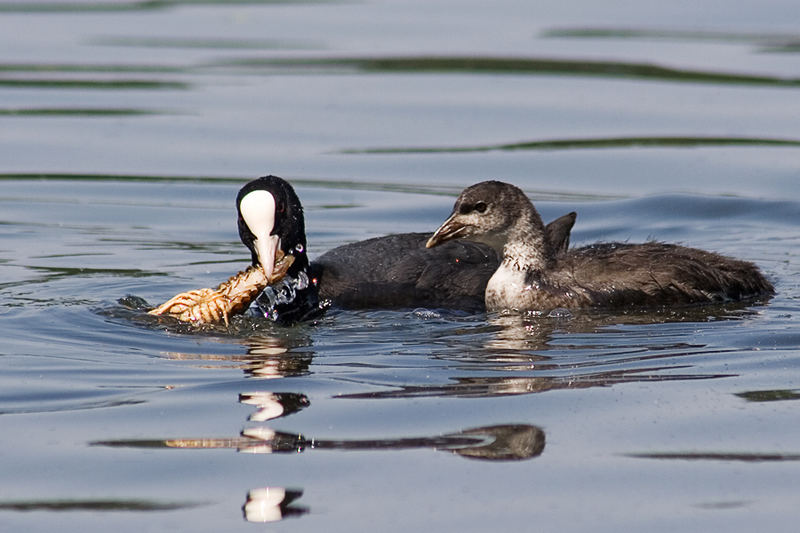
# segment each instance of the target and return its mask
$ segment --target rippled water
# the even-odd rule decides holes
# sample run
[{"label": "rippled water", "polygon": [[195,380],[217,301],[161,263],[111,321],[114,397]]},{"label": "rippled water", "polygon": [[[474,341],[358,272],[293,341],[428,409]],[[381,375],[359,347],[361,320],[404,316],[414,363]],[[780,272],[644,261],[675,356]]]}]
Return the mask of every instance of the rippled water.
[{"label": "rippled water", "polygon": [[[800,440],[795,401],[800,397],[800,297],[797,66],[793,3],[743,4],[732,10],[707,6],[688,16],[677,6],[655,2],[590,4],[467,3],[75,2],[0,2],[0,412],[0,529],[10,531],[254,530],[352,530],[737,531],[794,529]],[[575,209],[574,245],[610,240],[679,242],[755,261],[777,286],[774,299],[742,305],[521,318],[430,309],[330,311],[319,322],[287,328],[247,318],[202,331],[150,317],[140,308],[188,289],[215,285],[246,265],[250,256],[236,235],[234,197],[243,182],[269,172],[290,178],[304,203],[311,256],[346,242],[398,231],[432,231],[446,217],[460,188],[490,176],[514,182],[528,192],[547,221]]]}]

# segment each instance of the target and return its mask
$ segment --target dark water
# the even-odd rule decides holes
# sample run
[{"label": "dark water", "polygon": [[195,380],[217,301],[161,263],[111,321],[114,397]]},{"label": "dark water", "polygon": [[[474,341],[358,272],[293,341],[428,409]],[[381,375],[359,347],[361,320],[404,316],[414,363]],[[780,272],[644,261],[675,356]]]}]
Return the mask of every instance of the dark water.
[{"label": "dark water", "polygon": [[[788,1],[698,8],[666,3],[457,3],[87,2],[0,2],[0,469],[0,530],[9,531],[495,530],[544,531],[793,531],[797,522],[797,478],[800,473],[800,329],[800,180],[796,6]],[[656,239],[696,246],[755,261],[776,285],[775,299],[741,305],[521,318],[426,309],[331,311],[316,323],[287,328],[248,319],[200,331],[153,319],[135,307],[142,299],[155,304],[182,290],[215,285],[246,265],[249,256],[236,235],[234,198],[241,183],[270,171],[291,179],[305,205],[311,255],[353,240],[399,231],[431,231],[446,217],[460,188],[488,177],[514,182],[529,193],[546,220],[578,210],[572,243]]]}]

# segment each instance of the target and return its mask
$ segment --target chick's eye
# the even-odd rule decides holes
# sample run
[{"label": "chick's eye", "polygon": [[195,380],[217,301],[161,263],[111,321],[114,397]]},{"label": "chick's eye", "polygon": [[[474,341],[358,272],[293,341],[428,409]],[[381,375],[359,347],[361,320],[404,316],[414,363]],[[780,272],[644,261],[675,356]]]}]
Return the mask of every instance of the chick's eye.
[{"label": "chick's eye", "polygon": [[475,211],[482,213],[486,212],[488,205],[484,202],[477,202],[474,207]]}]

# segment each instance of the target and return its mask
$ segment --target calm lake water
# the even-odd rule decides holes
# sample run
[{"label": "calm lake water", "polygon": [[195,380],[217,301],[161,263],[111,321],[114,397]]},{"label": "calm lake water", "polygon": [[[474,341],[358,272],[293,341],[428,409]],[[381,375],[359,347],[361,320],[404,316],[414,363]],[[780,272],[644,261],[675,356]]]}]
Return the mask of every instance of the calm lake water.
[{"label": "calm lake water", "polygon": [[[0,528],[4,531],[590,531],[795,531],[800,463],[800,110],[800,6],[794,1],[720,3],[628,2],[422,2],[0,1],[0,483]],[[777,287],[771,301],[693,309],[527,318],[428,309],[331,311],[316,323],[283,328],[248,318],[201,331],[153,320],[140,309],[184,290],[216,285],[248,264],[249,254],[237,238],[234,199],[242,183],[269,172],[291,179],[304,203],[311,256],[348,242],[391,232],[432,231],[444,220],[461,188],[490,177],[510,181],[527,191],[546,220],[577,210],[573,244],[656,239],[709,249],[756,262]]]}]

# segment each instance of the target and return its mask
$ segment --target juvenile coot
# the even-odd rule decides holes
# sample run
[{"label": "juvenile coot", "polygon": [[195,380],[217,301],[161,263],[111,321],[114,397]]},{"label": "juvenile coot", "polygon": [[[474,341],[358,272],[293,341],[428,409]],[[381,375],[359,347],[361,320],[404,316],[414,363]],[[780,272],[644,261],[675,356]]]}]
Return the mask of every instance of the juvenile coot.
[{"label": "juvenile coot", "polygon": [[556,308],[647,306],[714,302],[745,299],[774,294],[774,288],[754,264],[698,249],[657,242],[639,244],[617,243],[602,243],[571,250],[558,254],[548,241],[541,218],[527,196],[516,186],[496,181],[488,181],[467,187],[456,200],[452,214],[428,240],[427,247],[432,248],[454,239],[463,239],[487,244],[502,256],[502,263],[486,285],[485,298],[486,310],[548,310]]},{"label": "juvenile coot", "polygon": [[[308,256],[302,205],[291,184],[276,176],[266,176],[247,183],[237,194],[238,225],[241,241],[250,249],[253,265],[261,264],[269,278],[277,249],[294,256],[294,261],[283,280],[265,290],[256,301],[263,313],[280,322],[292,322],[316,316],[327,301],[340,308],[442,308],[475,311],[483,310],[486,285],[499,266],[501,255],[493,247],[470,241],[452,241],[434,249],[425,248],[429,233],[406,233],[374,238],[342,246],[329,251],[312,263]],[[568,250],[570,232],[576,217],[574,212],[561,217],[542,229],[544,239],[555,256]]]}]

